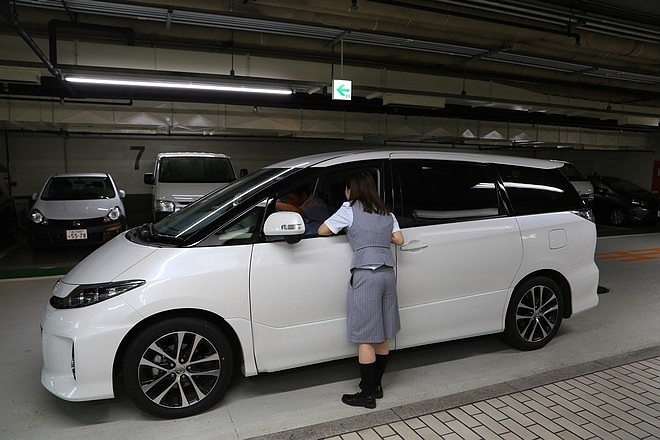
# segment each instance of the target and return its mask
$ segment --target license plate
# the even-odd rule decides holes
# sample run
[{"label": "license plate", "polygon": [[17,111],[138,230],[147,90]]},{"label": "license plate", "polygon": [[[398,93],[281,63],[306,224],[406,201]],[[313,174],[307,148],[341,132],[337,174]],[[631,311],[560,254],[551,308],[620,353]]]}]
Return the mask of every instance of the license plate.
[{"label": "license plate", "polygon": [[80,240],[87,239],[87,230],[85,229],[79,229],[75,230],[66,230],[66,239],[69,240]]}]

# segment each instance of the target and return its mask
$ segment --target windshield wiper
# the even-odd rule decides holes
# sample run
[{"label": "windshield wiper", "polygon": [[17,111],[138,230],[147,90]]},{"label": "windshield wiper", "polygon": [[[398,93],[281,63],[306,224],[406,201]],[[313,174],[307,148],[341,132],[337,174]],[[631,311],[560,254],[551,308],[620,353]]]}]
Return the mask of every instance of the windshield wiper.
[{"label": "windshield wiper", "polygon": [[145,223],[137,229],[137,233],[142,240],[146,241],[150,241],[152,240],[154,236],[153,231],[153,223]]},{"label": "windshield wiper", "polygon": [[154,223],[146,223],[141,226],[137,228],[136,233],[141,240],[148,242],[167,244],[179,245],[184,243],[183,239],[178,237],[162,234],[154,232]]}]

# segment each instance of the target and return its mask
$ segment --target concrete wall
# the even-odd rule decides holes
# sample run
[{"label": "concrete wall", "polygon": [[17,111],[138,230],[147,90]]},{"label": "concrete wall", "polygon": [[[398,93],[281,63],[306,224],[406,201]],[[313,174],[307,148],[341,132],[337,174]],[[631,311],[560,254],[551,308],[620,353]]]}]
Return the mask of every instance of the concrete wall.
[{"label": "concrete wall", "polygon": [[[150,208],[151,186],[143,184],[143,173],[152,171],[156,154],[165,151],[203,151],[224,153],[231,156],[237,171],[243,167],[251,173],[267,164],[297,156],[329,151],[382,147],[384,141],[376,139],[372,142],[339,140],[335,141],[294,138],[226,138],[215,136],[140,136],[68,134],[64,135],[43,133],[7,132],[0,137],[0,165],[8,165],[12,196],[16,197],[22,210],[28,211],[32,194],[40,189],[47,178],[53,173],[72,172],[108,172],[113,176],[120,188],[125,190],[128,216],[130,224],[140,224],[150,219]],[[477,146],[467,146],[460,149],[466,150],[572,161],[587,174],[595,173],[623,177],[651,190],[654,161],[658,159],[658,137],[648,137],[648,149],[639,148],[633,151],[585,149],[520,147],[516,148],[495,148],[481,149]],[[437,145],[438,149],[451,147],[447,145]],[[387,143],[388,148],[401,148]],[[409,148],[415,144],[403,144]],[[525,132],[518,127],[516,132]],[[536,133],[534,137],[543,136]]]},{"label": "concrete wall", "polygon": [[150,219],[151,186],[143,183],[143,174],[153,170],[156,153],[168,151],[201,151],[222,153],[231,156],[237,172],[243,168],[253,172],[268,164],[293,157],[321,152],[363,148],[366,144],[357,142],[290,139],[226,139],[218,137],[157,137],[82,135],[63,136],[54,134],[20,133],[9,133],[7,153],[12,184],[11,191],[23,212],[28,210],[33,192],[38,192],[48,177],[54,173],[75,172],[106,172],[112,175],[120,189],[126,190],[126,206],[129,223],[140,224]]}]

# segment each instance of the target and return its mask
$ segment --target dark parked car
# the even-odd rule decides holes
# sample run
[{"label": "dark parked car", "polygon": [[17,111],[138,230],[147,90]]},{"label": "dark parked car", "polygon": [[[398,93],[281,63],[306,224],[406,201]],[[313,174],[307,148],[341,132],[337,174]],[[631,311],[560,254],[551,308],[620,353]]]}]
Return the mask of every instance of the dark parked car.
[{"label": "dark parked car", "polygon": [[14,201],[5,187],[0,184],[0,244],[6,245],[7,244],[12,244],[16,242],[18,234],[18,217]]},{"label": "dark parked car", "polygon": [[660,203],[657,196],[634,183],[617,177],[594,175],[589,177],[594,187],[595,196],[593,206],[593,211],[597,222],[620,226],[631,224],[654,224],[658,222],[659,208]]}]

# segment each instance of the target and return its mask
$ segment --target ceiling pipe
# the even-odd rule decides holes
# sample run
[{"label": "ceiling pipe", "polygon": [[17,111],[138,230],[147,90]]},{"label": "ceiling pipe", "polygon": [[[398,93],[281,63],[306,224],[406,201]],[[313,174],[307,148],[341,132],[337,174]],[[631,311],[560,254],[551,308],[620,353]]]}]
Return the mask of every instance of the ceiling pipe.
[{"label": "ceiling pipe", "polygon": [[[660,42],[660,29],[656,26],[646,26],[620,18],[609,17],[594,13],[564,8],[554,5],[550,7],[538,4],[534,4],[528,1],[520,2],[513,1],[507,2],[498,1],[434,0],[438,3],[502,15],[514,17],[514,21],[508,23],[513,26],[522,27],[519,19],[535,21],[569,29],[577,29],[620,37],[629,37],[643,41],[656,43]],[[458,13],[453,10],[445,12],[452,15]],[[415,8],[415,5],[407,4],[407,7]],[[372,0],[376,1],[387,2],[390,0]]]},{"label": "ceiling pipe", "polygon": [[37,97],[16,96],[6,95],[0,95],[0,99],[4,100],[15,101],[42,102],[60,104],[65,104],[69,103],[74,104],[98,105],[121,106],[126,106],[130,107],[133,106],[133,100],[131,99],[121,102],[115,100],[109,101],[79,99],[59,98]]},{"label": "ceiling pipe", "polygon": [[[487,18],[483,15],[459,11],[455,9],[446,10],[431,6],[424,6],[406,1],[390,0],[372,0],[372,1],[398,7],[420,10],[427,12],[438,13],[464,18],[482,21],[486,21],[490,23],[499,24],[540,32],[560,35],[574,38],[578,46],[581,38],[579,33],[573,32],[571,27],[565,22],[561,23],[557,20],[539,20],[544,23],[556,26],[555,28],[545,27],[534,25],[529,25],[516,21],[503,19],[499,19],[492,17]],[[468,7],[472,7],[465,4],[465,2],[455,2],[451,1],[446,3],[457,6]],[[483,11],[492,12],[503,12],[494,8],[479,8]],[[524,17],[528,19],[529,15]],[[510,14],[515,16],[516,14]]]},{"label": "ceiling pipe", "polygon": [[[208,27],[230,29],[240,31],[266,33],[331,41],[347,31],[346,29],[293,22],[278,21],[270,19],[259,19],[243,16],[235,16],[181,9],[167,10],[161,7],[144,6],[135,4],[101,2],[94,0],[85,0],[69,6],[77,13],[86,13],[100,15],[135,18],[165,23],[168,19],[172,23]],[[384,34],[354,30],[344,35],[344,42],[366,45],[380,46],[405,50],[447,54],[456,56],[469,57],[488,51],[489,49],[422,39],[412,39],[406,35]],[[533,67],[543,67],[547,61],[555,62],[559,60],[546,60],[521,54],[508,53],[505,57],[483,57],[484,60],[510,63],[508,58],[517,56],[534,61]],[[42,7],[50,9],[61,9],[49,4],[25,0],[15,0],[17,4],[29,7]],[[408,2],[400,0],[395,2],[405,7],[414,8],[418,6]],[[624,80],[623,69],[617,69],[617,79]],[[507,24],[514,26],[521,25],[518,21],[509,20]],[[444,13],[441,7],[428,9],[440,13]],[[616,20],[612,18],[611,29],[617,29]],[[492,17],[479,16],[474,19],[490,20]],[[394,0],[372,0],[388,4]],[[476,4],[480,2],[465,1],[469,4]],[[495,4],[493,1],[484,3]],[[660,34],[657,41],[660,42]],[[449,2],[454,0],[443,0]]]},{"label": "ceiling pipe", "polygon": [[0,14],[7,19],[26,43],[43,63],[51,74],[52,75],[57,78],[61,78],[61,73],[43,52],[36,43],[19,24],[14,10],[11,8],[9,0],[0,0]]}]

